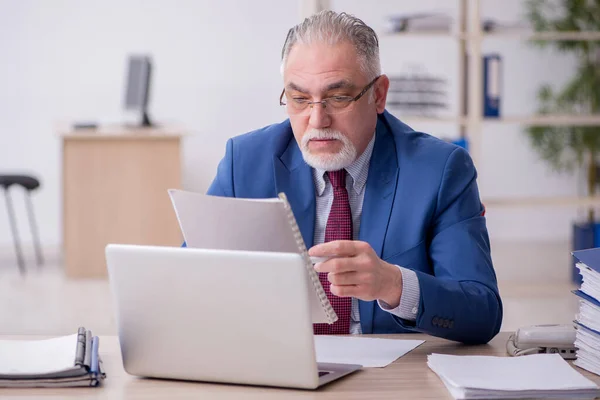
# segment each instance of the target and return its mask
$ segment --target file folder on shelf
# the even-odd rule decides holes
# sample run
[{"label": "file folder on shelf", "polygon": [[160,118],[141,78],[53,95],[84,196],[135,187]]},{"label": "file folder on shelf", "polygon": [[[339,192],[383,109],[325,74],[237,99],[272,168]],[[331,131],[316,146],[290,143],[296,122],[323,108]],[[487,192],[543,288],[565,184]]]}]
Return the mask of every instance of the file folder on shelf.
[{"label": "file folder on shelf", "polygon": [[501,59],[500,55],[496,54],[493,54],[484,56],[483,61],[483,99],[484,103],[483,106],[484,117],[500,117],[500,112],[502,76]]}]

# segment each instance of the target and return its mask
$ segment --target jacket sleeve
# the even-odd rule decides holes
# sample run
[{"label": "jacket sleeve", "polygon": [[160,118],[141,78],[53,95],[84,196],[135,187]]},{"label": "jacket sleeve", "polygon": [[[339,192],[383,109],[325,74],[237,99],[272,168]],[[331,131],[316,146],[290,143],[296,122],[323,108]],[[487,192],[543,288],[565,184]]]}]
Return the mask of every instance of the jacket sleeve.
[{"label": "jacket sleeve", "polygon": [[235,197],[235,194],[233,182],[233,140],[229,139],[227,142],[225,155],[218,164],[216,175],[208,189],[207,194],[210,195],[225,197]]},{"label": "jacket sleeve", "polygon": [[490,246],[483,206],[480,201],[476,179],[477,174],[471,158],[463,148],[456,148],[447,160],[438,193],[437,203],[430,235],[428,252],[434,275],[416,271],[421,294],[416,321],[412,322],[395,317],[396,321],[405,328],[452,340],[470,344],[487,343],[499,332],[503,314],[502,304],[498,289],[490,252]]},{"label": "jacket sleeve", "polygon": [[[231,138],[227,142],[225,155],[218,164],[217,173],[207,191],[207,195],[211,195],[225,197],[235,197],[233,182],[233,142]],[[181,247],[187,247],[185,240]]]}]

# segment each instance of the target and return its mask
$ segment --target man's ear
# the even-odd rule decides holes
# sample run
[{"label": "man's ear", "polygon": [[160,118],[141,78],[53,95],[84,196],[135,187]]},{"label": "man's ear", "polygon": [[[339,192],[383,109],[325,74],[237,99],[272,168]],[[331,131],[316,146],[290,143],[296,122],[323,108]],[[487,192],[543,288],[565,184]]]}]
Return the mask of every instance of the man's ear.
[{"label": "man's ear", "polygon": [[377,113],[379,114],[383,113],[385,109],[387,96],[390,83],[389,79],[386,74],[382,74],[374,85],[375,97],[375,102]]}]

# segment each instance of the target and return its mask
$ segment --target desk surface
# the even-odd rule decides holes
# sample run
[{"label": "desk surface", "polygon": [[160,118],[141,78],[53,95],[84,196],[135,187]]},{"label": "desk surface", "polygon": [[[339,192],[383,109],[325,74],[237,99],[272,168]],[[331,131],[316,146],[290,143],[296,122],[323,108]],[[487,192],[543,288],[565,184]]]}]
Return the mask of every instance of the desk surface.
[{"label": "desk surface", "polygon": [[[433,353],[461,355],[485,355],[506,356],[505,344],[509,334],[502,332],[487,345],[475,346],[467,346],[437,338],[424,335],[372,335],[378,337],[405,339],[424,339],[425,343],[385,368],[366,368],[314,391],[203,383],[145,379],[130,376],[123,370],[117,337],[100,337],[100,351],[106,370],[107,378],[101,387],[53,389],[48,388],[30,389],[0,389],[0,398],[24,400],[41,397],[45,399],[85,398],[90,397],[97,399],[136,399],[140,398],[159,399],[277,399],[286,398],[314,399],[318,398],[333,399],[361,399],[372,398],[397,399],[401,398],[420,399],[453,399],[437,375],[426,366],[427,355]],[[600,384],[600,377],[578,368],[574,367],[585,376]]]}]

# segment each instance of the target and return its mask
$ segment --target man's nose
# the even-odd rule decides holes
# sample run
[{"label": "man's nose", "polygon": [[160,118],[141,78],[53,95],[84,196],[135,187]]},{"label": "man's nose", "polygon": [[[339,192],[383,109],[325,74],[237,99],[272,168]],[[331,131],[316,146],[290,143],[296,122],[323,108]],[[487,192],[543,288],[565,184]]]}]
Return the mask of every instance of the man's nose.
[{"label": "man's nose", "polygon": [[322,103],[315,103],[310,110],[309,125],[314,128],[325,128],[331,125],[331,119],[330,115],[326,113],[324,107]]}]

